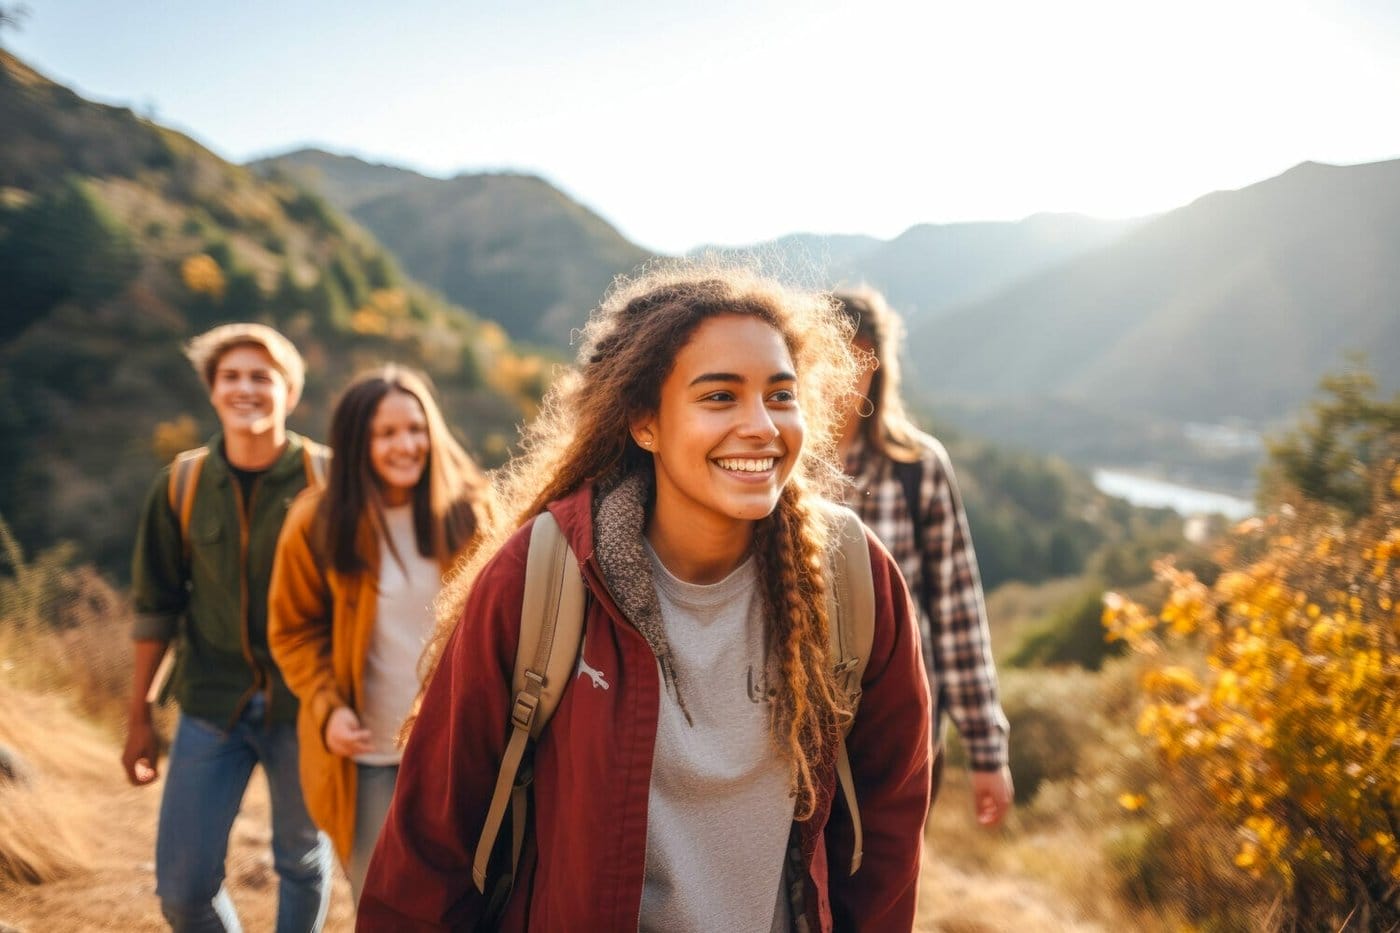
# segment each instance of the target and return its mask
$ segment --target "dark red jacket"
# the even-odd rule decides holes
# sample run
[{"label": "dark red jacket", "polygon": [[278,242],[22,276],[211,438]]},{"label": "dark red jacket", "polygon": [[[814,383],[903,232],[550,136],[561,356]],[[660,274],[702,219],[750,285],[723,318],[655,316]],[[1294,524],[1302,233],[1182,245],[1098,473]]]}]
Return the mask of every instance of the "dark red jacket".
[{"label": "dark red jacket", "polygon": [[[625,619],[609,594],[594,554],[589,488],[549,506],[581,562],[590,596],[583,651],[591,666],[608,674],[609,690],[569,688],[536,748],[531,837],[501,927],[509,931],[637,930],[645,867],[649,789],[660,689],[659,667],[647,642]],[[505,745],[529,534],[528,527],[515,534],[483,570],[422,704],[421,716],[405,749],[392,806],[372,860],[358,912],[357,930],[473,930],[484,904],[471,879],[473,855]],[[929,691],[907,592],[892,559],[869,534],[877,610],[874,644],[862,684],[864,693],[848,743],[864,830],[864,866],[850,877],[851,823],[842,803],[831,806],[836,787],[834,760],[818,771],[823,793],[813,818],[793,825],[807,871],[804,905],[810,930],[911,930],[930,782]]]}]

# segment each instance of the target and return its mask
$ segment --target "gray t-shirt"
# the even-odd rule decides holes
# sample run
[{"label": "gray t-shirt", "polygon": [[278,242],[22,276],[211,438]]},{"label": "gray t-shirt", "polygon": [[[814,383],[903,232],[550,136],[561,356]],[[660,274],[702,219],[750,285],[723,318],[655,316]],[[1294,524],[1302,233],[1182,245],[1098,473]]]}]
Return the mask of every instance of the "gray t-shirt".
[{"label": "gray t-shirt", "polygon": [[671,691],[662,690],[649,798],[646,867],[640,919],[641,931],[787,931],[790,927],[790,908],[783,890],[784,863],[795,804],[789,793],[789,767],[773,737],[766,694],[763,605],[752,557],[721,582],[709,585],[688,584],[671,575],[649,547],[662,618],[693,725],[688,724]]}]

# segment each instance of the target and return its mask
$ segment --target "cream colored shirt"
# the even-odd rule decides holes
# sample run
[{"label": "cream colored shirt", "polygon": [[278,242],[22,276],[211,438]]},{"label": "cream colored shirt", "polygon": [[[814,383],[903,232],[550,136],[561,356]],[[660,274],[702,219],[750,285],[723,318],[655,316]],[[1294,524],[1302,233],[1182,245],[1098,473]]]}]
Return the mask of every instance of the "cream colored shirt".
[{"label": "cream colored shirt", "polygon": [[393,742],[416,697],[419,684],[416,665],[435,624],[431,606],[441,587],[441,573],[436,560],[419,555],[414,535],[412,505],[385,509],[386,538],[393,540],[398,557],[390,550],[387,539],[381,543],[378,612],[366,659],[363,686],[358,712],[362,725],[370,730],[374,752],[354,757],[357,763],[375,765],[396,765],[402,755]]}]

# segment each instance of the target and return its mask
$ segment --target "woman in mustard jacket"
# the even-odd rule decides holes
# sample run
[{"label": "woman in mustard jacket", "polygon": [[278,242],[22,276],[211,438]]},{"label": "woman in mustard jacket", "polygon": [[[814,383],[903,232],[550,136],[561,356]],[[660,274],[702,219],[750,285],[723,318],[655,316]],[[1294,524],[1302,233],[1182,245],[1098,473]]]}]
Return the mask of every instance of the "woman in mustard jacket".
[{"label": "woman in mustard jacket", "polygon": [[424,377],[394,365],[358,377],[344,392],[333,413],[330,438],[335,453],[326,489],[306,492],[292,503],[279,539],[269,598],[269,645],[286,681],[299,700],[298,737],[303,791],[311,818],[330,836],[358,898],[367,865],[391,798],[400,754],[395,739],[418,690],[417,662],[434,625],[432,609],[445,571],[472,547],[482,522],[486,483],[478,467],[450,434]]}]

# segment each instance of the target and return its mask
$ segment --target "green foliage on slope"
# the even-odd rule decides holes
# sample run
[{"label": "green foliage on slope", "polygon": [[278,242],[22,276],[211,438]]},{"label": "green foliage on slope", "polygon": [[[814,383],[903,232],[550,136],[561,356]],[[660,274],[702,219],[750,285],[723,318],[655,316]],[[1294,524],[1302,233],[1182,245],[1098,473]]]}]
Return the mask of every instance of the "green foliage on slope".
[{"label": "green foliage on slope", "polygon": [[432,178],[402,169],[310,149],[256,162],[251,168],[271,178],[293,178],[317,191],[364,226],[400,260],[407,271],[453,300],[500,324],[514,338],[548,346],[564,347],[616,275],[629,272],[650,257],[597,215],[539,177],[512,173],[465,174],[449,179]]},{"label": "green foliage on slope", "polygon": [[201,443],[216,428],[202,385],[179,353],[182,342],[216,322],[256,319],[280,328],[297,343],[308,361],[308,383],[291,427],[321,437],[334,395],[357,370],[390,359],[425,369],[439,386],[449,420],[488,464],[502,460],[519,421],[533,411],[549,362],[514,349],[503,331],[415,285],[371,238],[317,195],[285,181],[269,181],[222,160],[188,138],[138,118],[128,110],[90,103],[0,52],[0,277],[6,284],[0,327],[0,450],[8,477],[0,492],[0,510],[31,549],[70,539],[108,572],[125,569],[137,510],[158,467],[181,449]]}]

